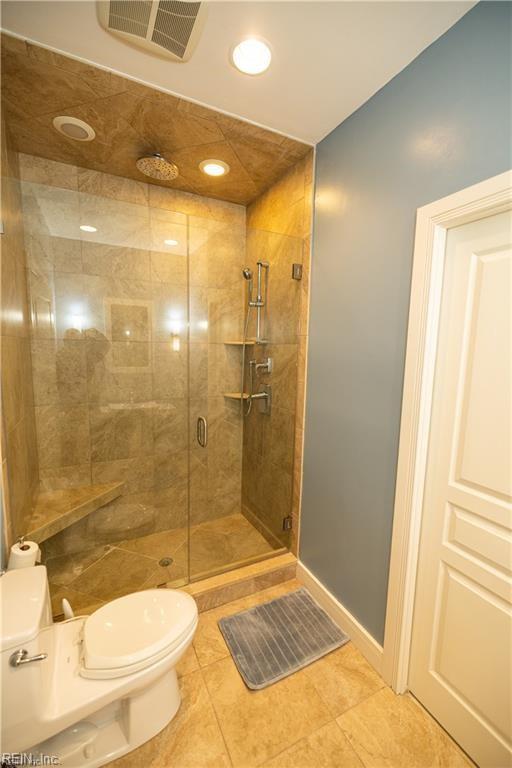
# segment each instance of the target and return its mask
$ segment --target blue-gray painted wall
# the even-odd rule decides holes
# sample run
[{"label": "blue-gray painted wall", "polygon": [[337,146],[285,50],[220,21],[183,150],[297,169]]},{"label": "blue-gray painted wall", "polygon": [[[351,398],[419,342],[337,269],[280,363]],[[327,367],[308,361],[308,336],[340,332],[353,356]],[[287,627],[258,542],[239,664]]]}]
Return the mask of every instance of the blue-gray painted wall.
[{"label": "blue-gray painted wall", "polygon": [[379,642],[383,640],[396,470],[416,208],[511,168],[511,3],[483,1],[319,144],[317,154],[304,474],[300,559]]}]

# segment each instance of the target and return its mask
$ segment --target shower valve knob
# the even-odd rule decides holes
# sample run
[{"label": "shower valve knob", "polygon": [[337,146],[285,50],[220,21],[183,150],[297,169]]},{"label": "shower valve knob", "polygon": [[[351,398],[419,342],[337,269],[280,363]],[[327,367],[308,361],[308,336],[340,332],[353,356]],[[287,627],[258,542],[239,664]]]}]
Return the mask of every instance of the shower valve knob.
[{"label": "shower valve knob", "polygon": [[265,360],[255,364],[255,368],[257,372],[271,374],[273,367],[273,360],[270,356]]}]

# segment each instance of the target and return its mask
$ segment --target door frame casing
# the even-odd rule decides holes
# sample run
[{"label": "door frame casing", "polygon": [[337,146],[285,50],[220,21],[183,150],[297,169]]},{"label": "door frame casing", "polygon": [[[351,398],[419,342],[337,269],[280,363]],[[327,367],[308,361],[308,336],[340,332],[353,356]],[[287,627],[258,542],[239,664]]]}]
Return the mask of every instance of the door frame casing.
[{"label": "door frame casing", "polygon": [[469,187],[418,209],[417,213],[401,419],[387,603],[382,671],[383,677],[396,693],[404,693],[408,687],[409,666],[415,592],[427,458],[445,257],[446,236],[448,229],[512,209],[512,170]]}]

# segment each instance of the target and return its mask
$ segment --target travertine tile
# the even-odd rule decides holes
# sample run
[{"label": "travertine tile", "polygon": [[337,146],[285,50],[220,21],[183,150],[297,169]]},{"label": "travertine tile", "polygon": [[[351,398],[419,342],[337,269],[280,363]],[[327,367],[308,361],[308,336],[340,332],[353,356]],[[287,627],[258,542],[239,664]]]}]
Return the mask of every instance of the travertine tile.
[{"label": "travertine tile", "polygon": [[302,739],[269,761],[263,764],[264,768],[363,768],[363,764],[340,729],[334,721],[320,728],[308,737]]},{"label": "travertine tile", "polygon": [[20,174],[22,181],[41,184],[75,190],[78,190],[78,169],[73,165],[50,160],[43,157],[37,157],[33,155],[28,155],[21,152],[19,155],[20,169]]},{"label": "travertine tile", "polygon": [[153,453],[152,414],[150,410],[136,405],[131,407],[122,408],[114,408],[107,406],[89,408],[91,449],[91,461],[96,462],[118,460]]},{"label": "travertine tile", "polygon": [[[166,401],[184,398],[188,396],[188,343],[180,340],[179,348],[175,348],[170,341],[155,342],[152,346],[153,372],[152,381],[154,398],[159,401]],[[186,339],[186,334],[182,335]]]},{"label": "travertine tile", "polygon": [[172,451],[166,453],[159,453],[154,455],[154,464],[155,470],[154,479],[155,489],[177,488],[181,485],[187,485],[188,479],[188,450]]},{"label": "travertine tile", "polygon": [[223,517],[192,527],[190,535],[190,568],[192,578],[198,578],[200,574],[207,574],[237,562],[260,555],[264,555],[270,552],[271,548],[265,539],[239,514]]},{"label": "travertine tile", "polygon": [[196,654],[192,644],[190,645],[182,658],[178,663],[177,668],[177,672],[179,679],[195,671],[199,670],[199,666]]},{"label": "travertine tile", "polygon": [[134,280],[150,280],[150,258],[148,249],[139,249],[132,247],[82,241],[82,256],[83,270],[85,274],[108,277],[127,278]]},{"label": "travertine tile", "polygon": [[[245,204],[255,198],[273,184],[301,158],[311,152],[310,147],[302,143],[145,86],[58,53],[4,36],[6,42],[3,46],[4,95],[18,150],[32,152],[80,166],[80,182],[83,189],[106,198],[114,196],[128,200],[144,200],[147,187],[155,186],[137,170],[134,160],[150,147],[156,147],[179,165],[180,171],[178,178],[169,183],[169,191],[178,193],[172,207],[176,210],[201,216],[205,207],[184,196],[192,192]],[[73,109],[72,114],[93,126],[96,133],[96,141],[88,143],[62,141],[52,127],[52,118],[69,108]],[[215,156],[230,163],[231,172],[225,179],[210,179],[198,170],[199,161]],[[300,188],[292,173],[285,192],[295,198]],[[216,218],[224,219],[233,213],[222,204],[213,210]],[[132,184],[115,180],[112,173],[129,178]],[[27,113],[34,118],[28,123],[24,118]],[[214,199],[208,207],[214,209]]]},{"label": "travertine tile", "polygon": [[109,305],[110,313],[111,335],[112,341],[149,341],[150,321],[148,307],[141,305],[125,303],[120,304],[112,303]]},{"label": "travertine tile", "polygon": [[158,185],[151,184],[149,188],[150,200],[150,207],[175,211],[194,216],[239,224],[245,222],[245,207],[233,203],[202,196],[188,192],[175,189],[171,189]]},{"label": "travertine tile", "polygon": [[106,554],[109,549],[108,544],[94,549],[88,549],[81,552],[49,558],[45,562],[48,574],[48,579],[52,584],[62,586],[67,586],[79,576],[86,569]]},{"label": "travertine tile", "polygon": [[186,333],[186,328],[188,312],[188,293],[185,285],[164,284],[153,282],[151,289],[151,295],[153,310],[153,341],[166,343],[172,352],[171,343],[173,335],[179,339],[181,348],[185,345],[187,340]]},{"label": "travertine tile", "polygon": [[384,687],[384,682],[351,642],[341,648],[323,657],[305,670],[321,696],[327,705],[333,717],[337,717]]},{"label": "travertine tile", "polygon": [[297,580],[293,579],[241,598],[220,607],[201,613],[198,628],[194,640],[194,645],[200,666],[204,667],[228,656],[229,652],[217,624],[221,617],[230,615],[275,598],[287,593],[302,586]]},{"label": "travertine tile", "polygon": [[208,341],[222,343],[228,340],[241,338],[243,319],[242,290],[241,285],[233,285],[228,287],[208,289]]},{"label": "travertine tile", "polygon": [[115,369],[111,360],[111,346],[107,339],[99,340],[97,335],[94,339],[87,339],[87,382],[89,403],[103,405],[144,403],[152,399],[153,383],[151,371],[148,367],[132,369],[125,367]]},{"label": "travertine tile", "polygon": [[3,336],[1,345],[2,393],[3,416],[5,420],[5,430],[9,432],[26,416],[30,414],[33,404],[33,393],[31,383],[30,352],[30,344],[27,338],[15,336]]},{"label": "travertine tile", "polygon": [[123,550],[112,549],[99,560],[88,568],[72,582],[73,589],[92,596],[99,600],[110,600],[141,588],[155,571],[155,561],[147,557]]},{"label": "travertine tile", "polygon": [[151,363],[151,346],[149,342],[129,341],[124,342],[112,342],[111,354],[112,370],[130,369],[132,368],[136,369],[149,370]]},{"label": "travertine tile", "polygon": [[143,205],[147,205],[149,201],[149,196],[148,185],[144,182],[104,173],[85,168],[78,168],[78,189],[82,192],[112,199]]},{"label": "travertine tile", "polygon": [[90,458],[90,440],[88,410],[86,405],[61,406],[57,405],[36,406],[35,411],[39,464],[44,469],[75,465],[87,462]]},{"label": "travertine tile", "polygon": [[174,556],[178,549],[186,545],[188,538],[188,530],[183,526],[182,528],[171,529],[128,540],[122,541],[118,544],[118,548],[133,552],[150,557],[157,560],[167,556]]},{"label": "travertine tile", "polygon": [[330,713],[309,679],[300,673],[291,676],[268,688],[258,691],[248,691],[230,657],[206,666],[202,671],[234,766],[256,766],[276,755],[298,740],[307,736],[330,720]]},{"label": "travertine tile", "polygon": [[154,461],[153,456],[141,456],[134,458],[97,462],[91,463],[91,475],[93,483],[125,482],[125,495],[150,491],[154,490]]},{"label": "travertine tile", "polygon": [[75,488],[91,484],[91,467],[89,463],[78,465],[65,467],[45,469],[41,468],[39,472],[40,490],[42,492],[70,488]]},{"label": "travertine tile", "polygon": [[[161,282],[176,285],[187,285],[188,281],[188,270],[187,272],[188,261],[186,253],[181,253],[163,252],[160,244],[160,249],[151,251],[150,259],[151,261],[151,280],[154,282]],[[170,236],[171,239],[175,239]]]},{"label": "travertine tile", "polygon": [[55,536],[77,522],[82,520],[120,496],[123,490],[122,484],[114,483],[105,485],[87,485],[81,488],[71,488],[38,493],[24,532],[29,538],[37,542],[45,541]]},{"label": "travertine tile", "polygon": [[153,449],[155,453],[171,453],[188,449],[188,439],[189,441],[187,420],[188,416],[188,401],[184,398],[177,398],[172,400],[155,402],[152,410],[153,432]]},{"label": "travertine tile", "polygon": [[337,719],[338,723],[366,768],[468,768],[471,764],[454,743],[433,719],[409,695],[397,696],[387,686]]},{"label": "travertine tile", "polygon": [[111,764],[117,768],[139,768],[143,765],[149,768],[228,768],[231,764],[219,726],[204,682],[200,671],[194,671],[183,676],[180,681],[182,700],[181,706],[176,716],[167,727],[154,738],[136,750]]},{"label": "travertine tile", "polygon": [[[295,577],[296,563],[276,567],[253,577],[241,580],[227,587],[198,594],[193,593],[197,602],[199,611],[208,611],[232,601],[253,595],[259,591],[269,589],[291,580]],[[267,558],[261,555],[248,561],[250,565],[245,565],[244,561],[234,564],[239,568],[245,568],[264,563]],[[284,547],[275,550],[272,554],[286,556],[286,551]],[[217,575],[221,576],[227,572],[223,569]],[[204,580],[209,581],[216,576],[210,576]]]},{"label": "travertine tile", "polygon": [[60,405],[83,404],[87,403],[86,354],[86,349],[82,340],[67,339],[59,340],[52,340],[34,339],[31,345],[34,399],[35,405]]}]

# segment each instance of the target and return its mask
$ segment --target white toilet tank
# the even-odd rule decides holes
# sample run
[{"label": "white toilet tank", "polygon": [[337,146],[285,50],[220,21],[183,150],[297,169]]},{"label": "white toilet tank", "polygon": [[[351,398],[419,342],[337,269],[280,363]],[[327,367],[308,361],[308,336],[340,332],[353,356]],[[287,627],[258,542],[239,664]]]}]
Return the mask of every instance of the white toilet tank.
[{"label": "white toilet tank", "polygon": [[[26,740],[27,734],[36,721],[43,717],[51,680],[52,648],[53,632],[44,629],[53,625],[46,568],[40,565],[5,572],[0,578],[1,644],[1,667],[2,727],[1,738],[2,752],[14,752],[23,749],[21,742]],[[26,650],[28,658],[43,653],[49,654],[43,661],[34,661],[14,667],[10,658],[20,650]]]}]

